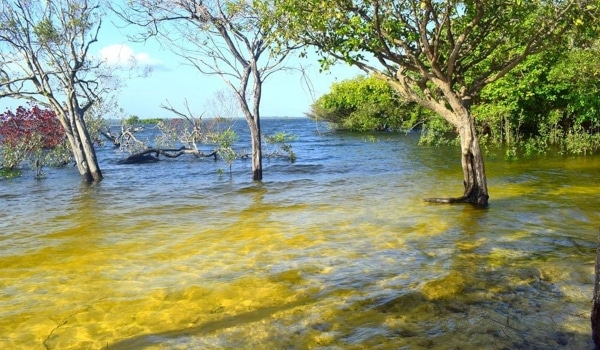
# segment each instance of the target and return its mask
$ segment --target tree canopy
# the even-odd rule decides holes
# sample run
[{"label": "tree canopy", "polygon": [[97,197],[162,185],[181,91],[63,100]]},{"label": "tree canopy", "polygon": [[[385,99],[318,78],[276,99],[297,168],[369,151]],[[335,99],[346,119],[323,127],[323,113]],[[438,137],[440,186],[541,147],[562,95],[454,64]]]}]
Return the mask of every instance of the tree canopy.
[{"label": "tree canopy", "polygon": [[71,146],[80,174],[88,181],[100,181],[102,176],[85,122],[85,116],[87,112],[115,89],[110,73],[102,68],[102,62],[90,56],[90,47],[97,41],[102,22],[104,0],[61,0],[45,1],[7,0],[2,1],[0,15],[0,98],[6,97],[29,100],[52,109],[60,120]]},{"label": "tree canopy", "polygon": [[453,105],[478,94],[484,86],[502,77],[531,54],[538,53],[553,45],[564,34],[578,24],[582,15],[578,2],[572,1],[557,3],[550,1],[426,1],[414,0],[401,2],[376,0],[360,1],[338,1],[331,3],[313,0],[298,2],[290,0],[276,0],[283,17],[279,29],[290,40],[315,47],[324,55],[324,65],[330,64],[334,60],[343,60],[370,72],[383,75],[393,82],[395,87],[407,97],[443,114],[453,111]]},{"label": "tree canopy", "polygon": [[346,80],[333,84],[329,93],[324,94],[313,103],[309,115],[313,119],[332,123],[338,129],[356,131],[363,131],[384,130],[391,131],[411,129],[422,121],[423,114],[421,109],[414,104],[406,101],[388,84],[383,80],[370,76],[360,76],[350,80]]},{"label": "tree canopy", "polygon": [[272,9],[268,2],[240,0],[220,0],[200,1],[194,0],[168,1],[144,0],[131,2],[127,8],[117,9],[121,16],[130,23],[141,26],[146,30],[140,34],[143,39],[157,37],[163,44],[202,74],[218,75],[234,93],[251,132],[252,154],[252,172],[254,181],[262,181],[262,161],[260,115],[263,82],[272,74],[285,68],[283,63],[287,54],[286,50],[279,51],[280,55],[271,55],[271,46],[273,42],[272,28],[264,27],[261,18],[268,16]]},{"label": "tree canopy", "polygon": [[432,199],[437,202],[471,202],[485,208],[488,200],[486,177],[476,128],[470,106],[485,86],[500,79],[531,55],[541,52],[553,46],[570,30],[585,23],[584,16],[590,10],[591,2],[567,1],[563,2],[545,1],[454,1],[410,0],[406,1],[374,0],[324,2],[317,0],[299,2],[292,0],[275,0],[280,15],[273,20],[280,24],[278,28],[284,40],[315,47],[323,54],[325,66],[335,60],[348,62],[389,82],[403,97],[439,114],[456,128],[460,135],[465,192],[460,198]]}]

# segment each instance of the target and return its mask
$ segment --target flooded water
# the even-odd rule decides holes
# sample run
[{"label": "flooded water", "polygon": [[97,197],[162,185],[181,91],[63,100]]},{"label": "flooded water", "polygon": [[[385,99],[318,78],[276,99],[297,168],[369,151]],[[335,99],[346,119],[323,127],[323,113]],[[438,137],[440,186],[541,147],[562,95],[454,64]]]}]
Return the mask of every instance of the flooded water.
[{"label": "flooded water", "polygon": [[[75,168],[47,169],[47,178],[39,182],[26,174],[21,178],[0,181],[0,349],[455,349],[478,348],[503,349],[592,349],[589,316],[593,286],[593,268],[600,216],[600,157],[544,158],[511,162],[487,159],[491,208],[480,211],[464,205],[434,205],[422,202],[423,197],[461,195],[461,173],[458,149],[418,147],[415,135],[334,133],[306,119],[267,119],[263,121],[264,132],[285,131],[299,137],[292,143],[298,158],[294,165],[281,159],[264,160],[264,184],[251,183],[250,161],[236,161],[232,177],[217,174],[228,165],[208,159],[182,158],[141,165],[116,165],[124,155],[107,146],[97,151],[106,180],[92,187],[81,183]],[[245,131],[243,120],[236,126]]]}]

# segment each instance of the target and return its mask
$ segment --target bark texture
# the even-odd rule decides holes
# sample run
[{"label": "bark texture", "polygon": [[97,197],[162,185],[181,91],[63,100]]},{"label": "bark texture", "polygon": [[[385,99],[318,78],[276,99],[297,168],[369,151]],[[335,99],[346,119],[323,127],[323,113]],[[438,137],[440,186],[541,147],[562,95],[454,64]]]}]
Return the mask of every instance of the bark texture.
[{"label": "bark texture", "polygon": [[263,177],[262,168],[262,154],[261,139],[259,122],[254,120],[251,126],[250,126],[252,142],[252,167],[253,181],[262,181]]},{"label": "bark texture", "polygon": [[458,197],[444,198],[426,198],[425,201],[435,203],[469,203],[481,208],[487,208],[489,196],[488,194],[487,183],[483,155],[481,151],[473,117],[469,111],[465,108],[465,112],[461,118],[456,118],[444,117],[450,121],[457,120],[455,124],[458,130],[461,142],[461,162],[463,173],[464,192],[462,196]]},{"label": "bark texture", "polygon": [[97,161],[94,147],[84,122],[82,114],[71,113],[71,110],[66,111],[57,103],[53,103],[52,105],[60,121],[64,128],[73,153],[76,165],[81,176],[88,182],[98,182],[102,180],[103,176]]}]

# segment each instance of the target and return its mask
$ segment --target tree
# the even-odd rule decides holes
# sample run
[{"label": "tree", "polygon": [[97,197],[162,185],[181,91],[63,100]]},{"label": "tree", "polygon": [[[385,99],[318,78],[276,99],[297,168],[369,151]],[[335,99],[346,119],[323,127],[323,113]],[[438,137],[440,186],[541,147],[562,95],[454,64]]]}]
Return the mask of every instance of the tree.
[{"label": "tree", "polygon": [[340,59],[388,81],[403,97],[439,114],[455,128],[460,136],[464,189],[463,195],[457,198],[430,198],[429,201],[446,203],[467,202],[486,208],[489,199],[484,163],[470,103],[485,86],[501,78],[529,56],[543,51],[581,20],[576,1],[555,2],[551,1],[457,1],[411,0],[403,1],[381,0],[339,1],[329,2],[310,0],[300,2],[293,0],[275,0],[280,15],[274,17],[279,24],[278,31],[285,39],[315,47],[325,56],[324,64]]},{"label": "tree", "polygon": [[42,175],[42,166],[49,164],[56,165],[62,165],[70,159],[70,154],[64,158],[65,140],[65,134],[64,129],[56,117],[55,113],[51,110],[40,109],[37,105],[28,109],[21,106],[14,112],[10,111],[0,114],[0,146],[2,153],[0,168],[6,174],[13,176],[19,173],[14,171],[23,161],[29,158],[36,173],[35,177],[39,179]]},{"label": "tree", "polygon": [[389,84],[382,80],[371,76],[360,76],[353,79],[341,81],[332,85],[329,92],[321,96],[311,106],[310,118],[330,122],[338,129],[357,131],[388,130],[412,129],[415,125],[419,124],[424,116],[414,103],[408,103],[401,98]]},{"label": "tree", "polygon": [[129,1],[129,8],[115,9],[127,22],[142,26],[148,31],[141,38],[157,37],[165,46],[203,74],[220,76],[233,91],[250,129],[252,148],[252,176],[254,181],[262,181],[262,162],[260,112],[263,82],[273,73],[283,69],[286,52],[276,57],[270,54],[270,46],[273,42],[270,29],[262,27],[260,19],[270,9],[266,2],[239,0],[185,0],[173,1],[151,0]]},{"label": "tree", "polygon": [[[503,143],[515,145],[525,144],[526,154],[536,151],[544,153],[550,144],[560,144],[570,152],[587,152],[570,143],[572,137],[587,137],[600,131],[600,120],[596,112],[600,109],[600,102],[596,97],[600,91],[600,48],[597,40],[581,43],[569,36],[561,46],[548,50],[542,55],[530,56],[521,64],[496,82],[488,85],[483,89],[473,110],[477,117],[478,124],[490,140],[496,143]],[[577,144],[589,149],[591,145]]]},{"label": "tree", "polygon": [[102,21],[102,0],[56,0],[40,1],[18,0],[6,0],[1,3],[0,22],[0,98],[6,97],[29,100],[52,109],[56,114],[66,133],[79,171],[87,182],[96,182],[102,180],[102,174],[97,161],[93,144],[86,126],[85,115],[100,99],[102,95],[113,89],[105,84],[109,76],[101,68],[101,62],[94,60],[89,54],[90,46],[97,41]]}]

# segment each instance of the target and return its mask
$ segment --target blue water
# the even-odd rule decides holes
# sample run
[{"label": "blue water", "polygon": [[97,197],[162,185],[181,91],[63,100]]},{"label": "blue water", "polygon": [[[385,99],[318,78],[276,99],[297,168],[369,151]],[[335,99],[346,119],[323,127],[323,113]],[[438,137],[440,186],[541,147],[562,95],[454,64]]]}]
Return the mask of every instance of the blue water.
[{"label": "blue water", "polygon": [[[265,158],[263,183],[252,183],[250,160],[235,160],[230,178],[226,162],[186,155],[152,164],[118,165],[117,161],[128,155],[107,144],[96,149],[105,180],[95,185],[82,184],[75,168],[46,169],[46,178],[37,182],[26,170],[21,178],[0,180],[0,348],[31,349],[216,349],[251,348],[255,349],[476,348],[592,348],[589,326],[595,247],[600,219],[600,158],[594,156],[571,158],[545,157],[509,162],[489,154],[486,161],[491,208],[481,211],[466,205],[430,205],[421,198],[460,195],[462,191],[459,151],[456,147],[419,147],[417,134],[359,134],[335,132],[323,124],[304,119],[263,119],[263,134],[283,132],[297,136],[291,143],[297,158],[295,164],[284,158]],[[240,153],[250,149],[245,121],[238,119],[234,125],[240,136],[235,148]],[[155,130],[148,126],[139,136],[150,139]]]}]

